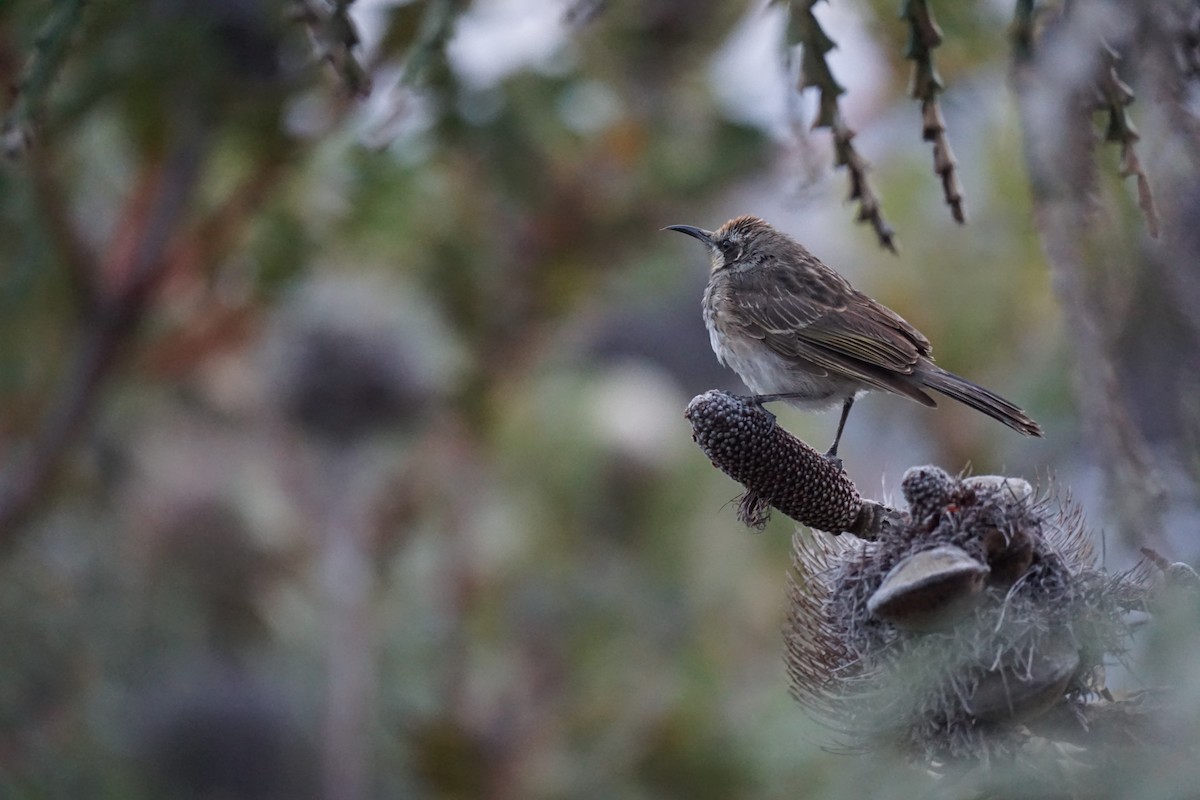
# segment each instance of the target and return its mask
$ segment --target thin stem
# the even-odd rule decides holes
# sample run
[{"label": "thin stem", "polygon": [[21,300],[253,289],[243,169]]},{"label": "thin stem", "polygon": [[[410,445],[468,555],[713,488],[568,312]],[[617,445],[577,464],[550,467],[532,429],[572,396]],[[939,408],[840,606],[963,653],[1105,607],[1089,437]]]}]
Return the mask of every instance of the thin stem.
[{"label": "thin stem", "polygon": [[63,380],[63,387],[24,450],[24,457],[14,458],[0,476],[0,543],[11,539],[15,529],[33,507],[52,478],[62,455],[75,439],[93,407],[101,387],[129,333],[145,313],[152,288],[165,268],[164,254],[169,241],[178,228],[196,184],[207,138],[198,128],[181,136],[161,168],[151,213],[141,225],[136,243],[125,251],[126,256],[116,273],[125,276],[119,291],[99,302],[85,319],[76,349]]},{"label": "thin stem", "polygon": [[71,39],[81,21],[87,0],[60,0],[35,38],[33,52],[18,83],[14,103],[0,123],[0,150],[9,157],[17,157],[27,149],[39,120],[45,96],[65,61]]},{"label": "thin stem", "polygon": [[943,42],[943,36],[926,0],[905,0],[900,16],[909,24],[909,36],[904,56],[914,62],[910,86],[910,95],[921,102],[922,138],[932,143],[935,174],[941,179],[944,197],[955,221],[961,224],[967,219],[956,167],[956,160],[950,145],[938,97],[945,87],[933,61],[933,50]]},{"label": "thin stem", "polygon": [[837,45],[823,29],[813,13],[812,8],[818,0],[799,0],[793,3],[789,39],[789,44],[801,44],[801,63],[798,89],[815,88],[819,91],[818,111],[812,127],[830,129],[834,145],[836,166],[845,167],[850,175],[850,190],[848,199],[858,203],[857,221],[870,223],[881,245],[894,253],[898,251],[894,230],[883,216],[879,198],[868,178],[869,163],[858,151],[852,142],[856,133],[846,122],[840,106],[839,97],[846,91],[835,78],[825,55]]},{"label": "thin stem", "polygon": [[1148,179],[1141,165],[1136,149],[1140,137],[1126,109],[1136,99],[1133,90],[1119,78],[1117,71],[1118,54],[1105,45],[1104,50],[1105,62],[1096,84],[1103,101],[1103,109],[1109,116],[1104,140],[1120,145],[1120,158],[1119,173],[1122,178],[1135,177],[1138,201],[1149,234],[1156,239],[1159,234],[1159,217]]},{"label": "thin stem", "polygon": [[293,16],[308,27],[311,44],[319,60],[328,63],[351,97],[367,97],[372,89],[370,76],[355,55],[354,50],[360,43],[357,27],[350,15],[350,8],[355,0],[333,0],[332,8],[322,0],[295,0]]}]

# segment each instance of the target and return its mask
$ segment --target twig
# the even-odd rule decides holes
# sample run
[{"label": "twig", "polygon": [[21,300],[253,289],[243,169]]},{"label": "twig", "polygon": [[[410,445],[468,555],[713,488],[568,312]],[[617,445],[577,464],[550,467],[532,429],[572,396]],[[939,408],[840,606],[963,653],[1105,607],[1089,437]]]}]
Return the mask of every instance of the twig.
[{"label": "twig", "polygon": [[1025,151],[1029,179],[1035,194],[1048,198],[1073,201],[1090,208],[1094,201],[1097,176],[1094,156],[1097,139],[1089,116],[1094,107],[1094,88],[1082,82],[1049,72],[1042,63],[1041,44],[1047,37],[1053,37],[1055,47],[1082,46],[1074,42],[1065,43],[1060,40],[1069,35],[1079,35],[1068,29],[1060,12],[1048,25],[1049,33],[1042,31],[1039,35],[1033,0],[1017,0],[1015,16],[1011,27],[1012,57],[1011,81],[1023,114],[1042,112],[1043,117],[1054,116],[1053,124],[1043,119],[1037,127],[1023,125],[1022,130],[1027,139]]},{"label": "twig", "polygon": [[825,55],[837,45],[823,30],[812,11],[813,6],[820,0],[796,0],[793,4],[792,22],[789,44],[801,44],[801,63],[798,89],[815,88],[819,91],[818,111],[812,127],[830,129],[834,145],[836,166],[847,168],[850,178],[850,190],[848,199],[858,203],[857,221],[871,223],[881,245],[894,253],[899,252],[894,230],[883,217],[880,201],[867,177],[869,162],[858,152],[853,143],[856,132],[847,124],[840,108],[839,97],[846,89],[835,80]]},{"label": "twig", "polygon": [[371,769],[371,726],[372,698],[378,694],[377,651],[372,622],[372,593],[375,581],[374,554],[377,533],[372,524],[372,510],[379,490],[368,461],[353,451],[325,454],[319,486],[311,487],[322,495],[320,559],[327,627],[327,701],[323,734],[323,775],[326,797],[356,800],[369,796]]},{"label": "twig", "polygon": [[146,310],[149,293],[165,266],[163,254],[180,221],[196,183],[207,137],[199,127],[182,134],[164,163],[157,183],[157,197],[133,247],[129,248],[119,273],[125,277],[119,290],[99,300],[80,333],[80,340],[63,381],[63,388],[26,447],[23,457],[14,458],[0,476],[0,544],[11,540],[15,528],[29,512],[52,477],[61,456],[79,432],[124,341]]},{"label": "twig", "polygon": [[1104,140],[1121,144],[1119,173],[1122,178],[1135,177],[1139,205],[1146,223],[1148,233],[1156,239],[1159,234],[1159,218],[1151,188],[1136,151],[1136,142],[1141,138],[1125,110],[1135,99],[1134,91],[1118,77],[1116,66],[1119,56],[1108,45],[1104,45],[1104,62],[1097,84],[1101,99],[1102,110],[1107,111],[1109,117]]},{"label": "twig", "polygon": [[[1094,98],[1095,83],[1086,71],[1080,80],[1064,81],[1034,46],[1014,48],[1014,88],[1019,105],[1026,162],[1031,184],[1035,224],[1076,349],[1077,389],[1087,434],[1094,443],[1127,543],[1140,546],[1153,545],[1161,539],[1165,490],[1146,441],[1132,421],[1114,367],[1109,341],[1113,336],[1094,277],[1113,267],[1105,264],[1105,254],[1089,251],[1091,212],[1089,196],[1095,173],[1091,144],[1096,140],[1087,100]],[[1054,36],[1089,35],[1063,28],[1070,20],[1060,18],[1055,25]]]},{"label": "twig", "polygon": [[[1126,109],[1136,99],[1132,88],[1121,80],[1117,71],[1118,54],[1090,24],[1086,14],[1073,30],[1067,26],[1074,19],[1063,10],[1054,25],[1046,26],[1057,36],[1070,36],[1079,39],[1075,44],[1082,48],[1095,48],[1088,54],[1096,58],[1091,85],[1068,87],[1073,94],[1068,100],[1073,103],[1082,102],[1087,113],[1106,112],[1108,116],[1104,140],[1120,144],[1120,162],[1118,173],[1122,178],[1135,177],[1138,202],[1149,234],[1157,239],[1161,222],[1148,178],[1142,167],[1136,148],[1140,137]],[[1035,41],[1034,10],[1032,0],[1018,0],[1012,31],[1014,71],[1018,82],[1029,87],[1028,72],[1036,71],[1039,42]],[[1040,77],[1043,84],[1042,92],[1061,81],[1060,77],[1043,72]],[[1061,102],[1064,98],[1045,98],[1051,102]],[[1030,175],[1037,181],[1041,176],[1035,172]],[[1071,160],[1078,160],[1079,154],[1073,152]],[[1040,38],[1048,38],[1045,32]]]},{"label": "twig", "polygon": [[[264,203],[287,173],[285,168],[289,163],[289,152],[276,150],[276,156],[259,162],[255,171],[244,180],[213,210],[172,243],[165,258],[168,265],[164,279],[170,282],[175,275],[199,275],[207,265],[219,265],[239,243],[240,238]],[[246,303],[230,304],[217,293],[210,292],[201,303],[192,308],[191,316],[179,323],[175,330],[157,338],[140,355],[140,362],[156,373],[187,370],[217,349],[242,340],[255,319],[254,310]]]},{"label": "twig", "polygon": [[28,160],[33,191],[43,219],[48,229],[51,245],[55,248],[75,288],[77,308],[83,317],[93,312],[98,301],[98,265],[92,253],[71,221],[69,205],[49,162],[50,152],[45,142],[32,142],[28,150]]},{"label": "twig", "polygon": [[564,12],[563,19],[566,24],[574,28],[582,28],[594,21],[608,9],[609,0],[572,0]]},{"label": "twig", "polygon": [[305,24],[309,31],[310,39],[318,59],[329,64],[349,94],[354,97],[366,97],[371,92],[371,79],[353,52],[360,43],[357,27],[349,15],[350,7],[355,0],[334,0],[331,8],[325,0],[294,0],[294,18]]},{"label": "twig", "polygon": [[1010,39],[1012,44],[1013,60],[1018,65],[1028,64],[1032,59],[1034,51],[1034,12],[1035,0],[1017,0],[1015,9],[1013,22],[1010,28]]},{"label": "twig", "polygon": [[1176,56],[1181,74],[1187,78],[1194,78],[1200,75],[1200,7],[1192,6],[1174,7],[1176,13],[1180,18],[1174,32]]},{"label": "twig", "polygon": [[166,258],[173,270],[188,271],[192,265],[218,263],[236,243],[238,236],[253,220],[253,215],[263,204],[286,175],[292,154],[291,150],[281,146],[270,157],[259,161],[255,170],[233,189],[219,205],[195,224],[187,235],[179,238]]},{"label": "twig", "polygon": [[15,101],[0,123],[0,152],[11,158],[16,158],[28,148],[39,120],[45,95],[61,68],[67,54],[70,40],[79,24],[87,0],[60,0],[54,10],[50,12],[44,25],[35,38],[34,49],[16,89]]},{"label": "twig", "polygon": [[1200,165],[1200,122],[1189,107],[1193,87],[1200,74],[1200,6],[1187,7],[1168,3],[1164,14],[1163,3],[1141,5],[1141,23],[1144,27],[1143,41],[1171,41],[1176,45],[1171,48],[1154,47],[1144,48],[1142,54],[1148,61],[1149,69],[1145,79],[1147,84],[1157,87],[1157,96],[1161,101],[1159,106],[1166,114],[1169,126],[1176,134],[1176,140],[1182,145],[1194,168]]},{"label": "twig", "polygon": [[965,222],[966,216],[961,188],[956,171],[956,161],[947,136],[945,123],[938,98],[945,86],[934,64],[932,51],[942,43],[943,37],[926,0],[905,0],[900,16],[909,24],[909,36],[904,56],[914,62],[910,87],[910,96],[921,102],[922,138],[932,143],[935,174],[941,178],[944,197],[955,221],[961,224]]},{"label": "twig", "polygon": [[441,53],[453,30],[453,22],[463,3],[459,0],[430,0],[416,38],[406,58],[404,69],[400,82],[400,86],[412,86],[419,82],[428,66],[436,54]]}]

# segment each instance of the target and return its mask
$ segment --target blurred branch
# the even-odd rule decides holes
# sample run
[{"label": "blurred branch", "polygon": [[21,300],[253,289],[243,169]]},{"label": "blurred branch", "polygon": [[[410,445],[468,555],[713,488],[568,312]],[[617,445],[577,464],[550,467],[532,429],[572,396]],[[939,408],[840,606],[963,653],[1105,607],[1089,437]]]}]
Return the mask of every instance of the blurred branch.
[{"label": "blurred branch", "polygon": [[418,82],[435,55],[441,53],[453,30],[453,22],[464,5],[463,0],[430,0],[423,18],[416,38],[405,61],[404,71],[400,82],[401,86],[411,86]]},{"label": "blurred branch", "polygon": [[801,63],[798,89],[815,88],[819,91],[818,111],[812,127],[830,129],[834,145],[836,166],[847,168],[850,178],[849,200],[858,201],[857,221],[871,223],[881,245],[894,253],[898,251],[894,231],[883,217],[880,201],[867,177],[869,162],[858,152],[853,143],[856,132],[847,124],[840,108],[839,97],[846,89],[836,81],[825,55],[837,45],[821,27],[812,10],[818,0],[797,0],[792,4],[792,23],[789,44],[801,44]]},{"label": "blurred branch", "polygon": [[1010,29],[1010,38],[1013,49],[1013,59],[1015,63],[1020,64],[1028,63],[1033,55],[1034,29],[1034,14],[1035,0],[1017,0],[1014,15],[1014,19]]},{"label": "blurred branch", "polygon": [[[1034,220],[1075,347],[1079,398],[1087,437],[1094,445],[1124,537],[1131,546],[1154,545],[1162,535],[1162,508],[1165,492],[1145,439],[1132,420],[1115,371],[1112,349],[1113,328],[1119,322],[1106,313],[1099,285],[1109,260],[1121,256],[1101,247],[1088,247],[1096,242],[1091,200],[1095,171],[1093,156],[1095,137],[1090,120],[1095,88],[1092,70],[1080,70],[1072,78],[1055,69],[1055,60],[1044,56],[1039,42],[1024,41],[1018,32],[1014,49],[1013,87],[1018,100],[1026,164],[1032,191]],[[1056,48],[1081,47],[1094,54],[1092,30],[1060,17],[1042,37],[1053,36]],[[1025,30],[1019,6],[1017,31]]]},{"label": "blurred branch", "polygon": [[609,0],[572,0],[564,11],[563,18],[567,25],[578,28],[582,28],[596,19],[608,9]]},{"label": "blurred branch", "polygon": [[237,185],[210,214],[194,225],[188,235],[180,239],[170,252],[168,260],[174,270],[189,271],[200,265],[217,263],[236,246],[238,238],[254,220],[254,216],[286,176],[293,152],[291,148],[280,145],[274,151],[271,157],[260,160],[242,182]]},{"label": "blurred branch", "polygon": [[364,492],[364,475],[355,469],[359,454],[342,452],[330,457],[322,502],[321,560],[328,627],[328,699],[323,740],[325,797],[352,800],[370,796],[372,698],[377,695],[376,654],[372,620],[372,602],[375,585],[373,566],[377,532],[372,525],[372,510],[380,487],[371,486]]},{"label": "blurred branch", "polygon": [[[101,270],[68,218],[66,204],[42,146],[31,149],[30,165],[48,221],[83,297],[80,340],[54,405],[25,448],[26,456],[9,464],[0,479],[0,542],[10,535],[38,499],[53,476],[56,465],[79,432],[126,338],[149,309],[152,291],[169,271],[190,271],[224,256],[287,171],[288,152],[263,162],[208,216],[183,234],[185,208],[197,181],[207,135],[199,128],[183,138],[161,166],[149,167],[144,187],[134,193],[112,239],[108,261]],[[115,280],[119,289],[106,291],[100,281],[105,278]]]},{"label": "blurred branch", "polygon": [[332,6],[325,0],[294,0],[294,18],[305,24],[318,59],[329,64],[349,94],[355,97],[366,97],[371,92],[371,79],[353,52],[360,43],[357,27],[350,16],[350,8],[355,0],[332,0]]},{"label": "blurred branch", "polygon": [[71,38],[80,23],[87,0],[59,0],[54,10],[50,12],[44,25],[35,38],[34,49],[17,86],[13,105],[0,123],[0,152],[9,157],[17,157],[26,150],[32,138],[46,93],[57,75],[65,59]]},{"label": "blurred branch", "polygon": [[[136,197],[126,221],[133,223],[123,228],[118,224],[116,239],[116,262],[108,265],[107,273],[117,278],[122,285],[108,302],[110,309],[125,312],[117,316],[128,316],[142,312],[147,295],[169,263],[164,257],[169,242],[177,233],[185,210],[199,175],[199,169],[207,141],[204,131],[198,126],[181,135],[168,156],[154,182],[158,188],[157,196],[146,194]],[[145,200],[148,213],[146,220],[140,223],[136,218],[140,216],[136,201],[140,199]],[[122,233],[130,235],[131,244],[123,248]]]},{"label": "blurred branch", "polygon": [[[177,230],[196,184],[208,137],[197,125],[179,137],[161,165],[152,167],[155,174],[146,198],[135,197],[113,240],[119,241],[123,231],[131,234],[131,246],[121,248],[120,259],[111,273],[119,278],[119,288],[110,292],[101,291],[91,313],[83,319],[79,341],[54,402],[21,454],[12,458],[0,476],[0,543],[11,539],[15,529],[32,508],[54,475],[56,465],[83,425],[122,344],[144,314],[151,291],[167,265],[164,256],[168,243]],[[150,210],[143,221],[139,200],[145,199]]]},{"label": "blurred branch", "polygon": [[[1200,7],[1168,4],[1165,14],[1161,3],[1139,5],[1143,27],[1142,42],[1155,44],[1141,47],[1141,53],[1149,63],[1149,82],[1156,86],[1158,99],[1170,122],[1177,139],[1183,146],[1194,167],[1200,164],[1200,121],[1189,107],[1196,83],[1200,76]],[[1174,48],[1156,46],[1161,41],[1174,41]]]},{"label": "blurred branch", "polygon": [[34,142],[28,149],[28,163],[34,192],[43,220],[48,229],[49,239],[67,271],[75,290],[77,308],[84,317],[92,312],[98,300],[98,286],[99,264],[71,221],[69,204],[50,162],[50,149],[46,143]]},{"label": "blurred branch", "polygon": [[[173,243],[166,258],[168,276],[199,276],[207,266],[221,264],[236,247],[264,204],[288,173],[291,150],[280,146],[269,159],[259,161],[252,172],[209,214]],[[158,377],[169,377],[190,371],[196,364],[220,350],[242,341],[253,327],[258,308],[247,298],[233,303],[219,292],[209,292],[202,302],[191,307],[191,316],[179,322],[172,331],[158,337],[143,350],[143,363]]]},{"label": "blurred branch", "polygon": [[1180,59],[1182,63],[1182,71],[1186,77],[1194,78],[1200,76],[1200,9],[1193,4],[1189,7],[1184,6],[1182,13],[1186,16],[1176,35]]},{"label": "blurred branch", "polygon": [[944,85],[934,63],[932,51],[942,43],[943,37],[926,0],[905,0],[900,16],[909,24],[909,36],[904,56],[914,62],[909,95],[921,102],[922,136],[925,141],[932,142],[935,173],[941,178],[945,201],[950,207],[953,218],[960,224],[965,222],[965,208],[956,170],[956,161],[946,133],[946,127],[938,99],[939,94],[944,90]]},{"label": "blurred branch", "polygon": [[[1126,109],[1136,99],[1133,89],[1121,80],[1117,71],[1118,53],[1106,40],[1102,28],[1103,9],[1081,9],[1072,17],[1064,8],[1053,22],[1042,26],[1055,31],[1050,35],[1057,38],[1054,47],[1074,47],[1088,52],[1087,57],[1095,62],[1091,71],[1093,85],[1071,87],[1071,100],[1077,101],[1090,94],[1084,103],[1088,114],[1099,110],[1108,114],[1105,141],[1120,144],[1120,178],[1135,177],[1138,204],[1150,235],[1157,238],[1159,234],[1159,217],[1151,187],[1136,150],[1136,144],[1140,137]],[[1015,69],[1027,71],[1035,66],[1042,42],[1036,40],[1034,5],[1030,0],[1018,0],[1011,32]],[[1065,76],[1052,74],[1043,68],[1038,79],[1051,86],[1069,81]],[[1070,124],[1082,126],[1090,124],[1090,120],[1080,118]],[[1040,35],[1043,41],[1048,37],[1043,30]]]}]

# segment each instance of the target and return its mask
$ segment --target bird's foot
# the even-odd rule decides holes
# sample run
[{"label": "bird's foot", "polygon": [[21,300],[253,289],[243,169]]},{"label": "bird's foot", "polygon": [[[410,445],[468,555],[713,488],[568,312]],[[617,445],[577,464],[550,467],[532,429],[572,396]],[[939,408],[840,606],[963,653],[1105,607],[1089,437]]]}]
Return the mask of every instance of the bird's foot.
[{"label": "bird's foot", "polygon": [[770,402],[793,400],[801,400],[805,399],[805,395],[798,393],[773,393],[769,394],[758,394],[751,397],[754,403],[761,406],[765,403]]},{"label": "bird's foot", "polygon": [[774,413],[765,407],[764,403],[776,398],[772,395],[751,395],[749,396],[742,396],[743,399],[762,410],[769,418],[772,424],[777,424],[777,419]]},{"label": "bird's foot", "polygon": [[836,447],[833,447],[822,456],[839,470],[843,470],[843,461],[837,454]]}]

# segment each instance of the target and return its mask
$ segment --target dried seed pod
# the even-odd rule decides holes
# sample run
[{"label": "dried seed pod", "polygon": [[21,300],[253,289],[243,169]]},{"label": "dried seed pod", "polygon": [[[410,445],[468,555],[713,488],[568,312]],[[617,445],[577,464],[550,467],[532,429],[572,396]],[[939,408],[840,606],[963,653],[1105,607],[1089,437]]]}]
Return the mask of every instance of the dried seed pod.
[{"label": "dried seed pod", "polygon": [[262,356],[273,403],[290,423],[319,441],[339,447],[354,446],[390,429],[416,428],[452,384],[458,370],[459,354],[442,320],[418,296],[379,277],[367,275],[354,279],[316,279],[297,286],[275,316]]},{"label": "dried seed pod", "polygon": [[1162,572],[1164,583],[1179,588],[1185,588],[1193,590],[1200,589],[1200,576],[1194,568],[1183,562],[1171,562],[1156,551],[1150,548],[1142,547],[1141,552],[1146,558]]},{"label": "dried seed pod", "polygon": [[948,627],[969,612],[977,602],[990,569],[957,547],[945,545],[904,556],[884,577],[879,587],[867,601],[868,612],[873,616],[907,630],[924,631]]},{"label": "dried seed pod", "polygon": [[982,475],[965,478],[961,482],[963,487],[980,495],[997,496],[1008,499],[1013,504],[1024,502],[1033,496],[1034,491],[1032,485],[1023,478],[992,475]]},{"label": "dried seed pod", "polygon": [[992,585],[1006,587],[1015,583],[1032,565],[1034,553],[1033,541],[1028,531],[1021,527],[1009,530],[993,527],[985,530],[981,536],[990,572],[988,583]]},{"label": "dried seed pod", "polygon": [[1027,659],[1011,659],[1012,663],[1004,664],[986,673],[964,701],[966,709],[976,720],[983,722],[1018,722],[1034,718],[1044,713],[1063,700],[1066,688],[1080,667],[1080,653],[1071,636],[1064,633],[1062,637],[1047,637]]},{"label": "dried seed pod", "polygon": [[693,398],[684,415],[692,424],[693,438],[713,464],[748,489],[738,516],[747,524],[759,528],[766,524],[768,505],[809,527],[833,533],[849,531],[865,538],[877,534],[881,527],[898,520],[897,512],[863,500],[840,466],[781,428],[767,411],[743,398],[721,391],[713,390]]},{"label": "dried seed pod", "polygon": [[921,523],[940,513],[949,503],[955,487],[955,482],[946,472],[936,467],[927,465],[909,468],[905,473],[901,482],[901,490],[908,503],[913,522]]},{"label": "dried seed pod", "polygon": [[1058,498],[1020,497],[1024,483],[991,479],[958,481],[933,466],[909,470],[903,487],[915,514],[908,524],[872,542],[818,536],[794,540],[795,571],[786,633],[788,666],[797,699],[833,730],[839,745],[864,750],[896,746],[931,764],[1015,756],[1031,740],[1027,720],[1066,717],[1076,739],[1095,698],[1108,696],[1104,691],[1104,663],[1125,653],[1135,623],[1126,611],[1147,609],[1158,568],[1151,558],[1133,571],[1112,576],[1097,569],[1079,508]]},{"label": "dried seed pod", "polygon": [[1138,587],[1136,580],[1126,598],[1131,608],[1143,608],[1157,615],[1174,609],[1195,607],[1200,598],[1200,575],[1189,565],[1183,562],[1172,562],[1151,548],[1140,548],[1145,559],[1134,572],[1150,573],[1150,577]]}]

